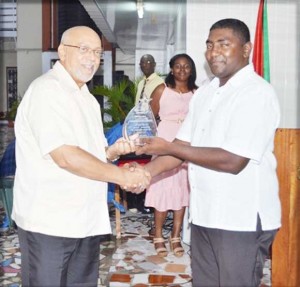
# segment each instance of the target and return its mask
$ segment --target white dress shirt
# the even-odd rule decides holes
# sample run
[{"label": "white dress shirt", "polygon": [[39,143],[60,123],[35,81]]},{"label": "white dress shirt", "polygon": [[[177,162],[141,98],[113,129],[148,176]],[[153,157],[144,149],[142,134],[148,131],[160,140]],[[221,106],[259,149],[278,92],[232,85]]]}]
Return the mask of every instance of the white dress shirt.
[{"label": "white dress shirt", "polygon": [[221,148],[230,152],[250,159],[248,165],[237,175],[212,170],[190,163],[189,168],[189,176],[191,192],[190,201],[190,219],[194,224],[205,227],[236,231],[256,231],[257,214],[259,213],[264,230],[277,229],[281,224],[281,212],[276,171],[276,160],[273,153],[274,134],[279,124],[280,112],[277,98],[272,86],[254,72],[252,65],[248,65],[237,73],[223,86],[219,87],[219,79],[215,78],[198,89],[190,102],[189,112],[183,124],[176,137],[181,140],[190,142],[192,146]]},{"label": "white dress shirt", "polygon": [[71,173],[59,167],[52,159],[48,153],[63,145],[69,145],[78,146],[106,163],[106,156],[105,149],[107,143],[103,132],[100,107],[96,100],[89,92],[86,85],[80,89],[61,64],[57,62],[52,70],[35,80],[28,89],[19,107],[15,124],[16,140],[16,159],[17,167],[14,187],[13,218],[18,226],[25,230],[55,236],[78,238],[102,234],[111,233],[107,202],[107,183],[88,179]]}]

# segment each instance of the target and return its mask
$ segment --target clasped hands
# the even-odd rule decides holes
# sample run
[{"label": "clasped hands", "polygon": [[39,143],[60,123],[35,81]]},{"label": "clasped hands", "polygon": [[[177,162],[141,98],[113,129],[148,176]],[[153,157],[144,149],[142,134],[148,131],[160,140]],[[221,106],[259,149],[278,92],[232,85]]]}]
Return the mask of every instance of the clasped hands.
[{"label": "clasped hands", "polygon": [[[169,146],[170,142],[167,141],[162,138],[158,137],[152,137],[150,138],[135,138],[134,143],[135,143],[135,147],[134,147],[136,155],[140,155],[144,154],[151,155],[164,155],[168,154]],[[151,175],[149,171],[147,171],[145,167],[142,166],[135,162],[130,162],[132,163],[125,164],[124,167],[132,171],[144,170],[147,174],[146,175],[147,177],[148,175],[151,180]],[[140,193],[147,187],[150,182],[147,185],[141,184],[138,185],[133,188],[126,186],[122,188],[126,190],[135,193]]]},{"label": "clasped hands", "polygon": [[[132,136],[131,136],[129,141],[123,138],[118,139],[113,145],[108,148],[107,153],[107,158],[109,154],[114,154],[117,159],[121,155],[129,153],[134,152],[138,155],[144,154],[153,155],[162,155],[167,154],[169,142],[163,139],[158,137],[150,138],[139,138],[137,134]],[[140,193],[150,184],[151,176],[150,172],[148,171],[142,166],[135,162],[124,164],[123,168],[126,175],[126,179],[125,184],[121,184],[121,188],[127,191],[130,191],[134,193]],[[127,172],[130,171],[130,173]]]},{"label": "clasped hands", "polygon": [[136,162],[129,162],[131,163],[126,163],[121,167],[123,168],[125,172],[129,172],[128,176],[128,180],[127,180],[125,185],[121,185],[122,190],[130,191],[133,193],[139,194],[139,193],[143,192],[150,183],[151,179],[151,175],[149,171],[148,171],[141,165]]},{"label": "clasped hands", "polygon": [[[139,193],[143,191],[150,184],[151,176],[149,172],[142,166],[135,162],[123,165],[122,168],[123,173],[123,177],[119,179],[120,181],[119,183],[122,189],[135,193]],[[128,154],[136,151],[138,147],[136,144],[136,141],[139,135],[132,135],[128,141],[123,137],[119,139],[112,145],[107,148],[106,153],[107,158],[111,161],[115,161],[122,155]]]}]

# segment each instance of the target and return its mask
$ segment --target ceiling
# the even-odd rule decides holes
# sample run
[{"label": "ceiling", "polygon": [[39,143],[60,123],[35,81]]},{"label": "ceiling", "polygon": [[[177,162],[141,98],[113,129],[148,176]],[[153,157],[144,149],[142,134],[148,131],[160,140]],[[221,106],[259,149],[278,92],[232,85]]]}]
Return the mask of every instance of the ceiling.
[{"label": "ceiling", "polygon": [[[178,13],[185,15],[185,0],[164,0],[160,1],[154,0],[123,0],[116,1],[108,0],[79,0],[107,40],[112,43],[126,54],[135,54],[135,51],[139,49],[160,50],[166,49],[167,45],[174,44],[176,31],[176,27],[178,27]],[[141,2],[144,10],[143,18],[139,18],[137,12],[137,2]]]}]

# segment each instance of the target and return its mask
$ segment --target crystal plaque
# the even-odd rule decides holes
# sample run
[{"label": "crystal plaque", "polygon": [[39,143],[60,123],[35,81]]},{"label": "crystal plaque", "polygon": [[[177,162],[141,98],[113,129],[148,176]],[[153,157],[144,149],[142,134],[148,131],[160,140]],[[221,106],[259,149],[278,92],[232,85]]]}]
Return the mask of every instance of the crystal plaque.
[{"label": "crystal plaque", "polygon": [[[123,137],[128,140],[129,140],[132,135],[138,134],[138,138],[145,138],[157,136],[157,126],[155,118],[151,108],[149,104],[149,100],[144,97],[142,97],[138,103],[132,108],[126,117],[123,126]],[[138,145],[140,144],[137,138],[136,144]]]}]

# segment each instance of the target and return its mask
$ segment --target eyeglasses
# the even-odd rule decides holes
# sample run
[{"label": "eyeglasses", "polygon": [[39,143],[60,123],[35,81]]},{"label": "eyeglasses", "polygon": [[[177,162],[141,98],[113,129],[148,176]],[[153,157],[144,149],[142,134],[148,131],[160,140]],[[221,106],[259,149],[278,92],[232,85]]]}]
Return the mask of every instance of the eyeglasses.
[{"label": "eyeglasses", "polygon": [[154,62],[149,60],[145,61],[140,62],[140,66],[145,65],[154,64]]},{"label": "eyeglasses", "polygon": [[90,48],[85,46],[80,46],[72,45],[62,44],[65,46],[70,47],[77,48],[79,49],[79,53],[83,55],[84,55],[91,52],[92,51],[96,57],[100,58],[102,54],[102,49],[96,49],[94,50]]}]

